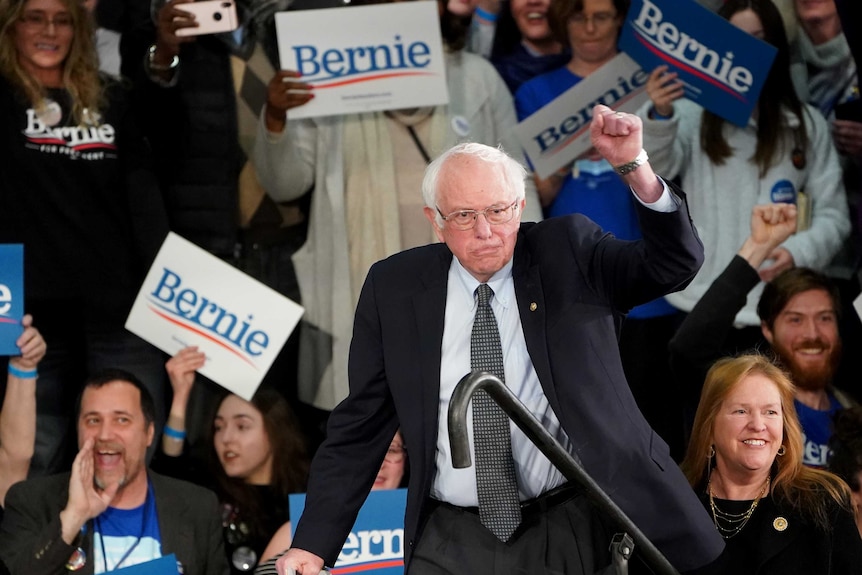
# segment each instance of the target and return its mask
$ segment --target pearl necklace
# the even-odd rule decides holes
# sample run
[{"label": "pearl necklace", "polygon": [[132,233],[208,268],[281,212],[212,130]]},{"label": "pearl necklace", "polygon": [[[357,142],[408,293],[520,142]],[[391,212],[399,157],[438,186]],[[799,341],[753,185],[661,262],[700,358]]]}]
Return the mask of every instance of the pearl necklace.
[{"label": "pearl necklace", "polygon": [[710,484],[711,478],[708,482],[707,489],[709,496],[710,506],[715,526],[724,539],[729,539],[735,536],[743,529],[750,519],[757,507],[761,499],[768,491],[770,483],[770,477],[767,476],[764,486],[747,511],[739,514],[728,513],[719,509],[715,503]]}]

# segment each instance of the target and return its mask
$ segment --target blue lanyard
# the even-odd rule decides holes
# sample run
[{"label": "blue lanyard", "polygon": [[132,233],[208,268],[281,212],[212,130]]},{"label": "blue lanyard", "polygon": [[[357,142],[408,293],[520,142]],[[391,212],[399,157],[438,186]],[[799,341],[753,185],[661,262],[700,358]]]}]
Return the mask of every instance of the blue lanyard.
[{"label": "blue lanyard", "polygon": [[145,499],[140,532],[133,544],[126,551],[112,569],[108,569],[107,557],[104,542],[104,533],[102,532],[100,522],[98,517],[95,519],[96,529],[100,534],[100,540],[105,572],[113,571],[119,568],[137,547],[143,537],[149,519],[151,503],[151,499],[153,496],[151,483],[148,481],[147,495]]}]

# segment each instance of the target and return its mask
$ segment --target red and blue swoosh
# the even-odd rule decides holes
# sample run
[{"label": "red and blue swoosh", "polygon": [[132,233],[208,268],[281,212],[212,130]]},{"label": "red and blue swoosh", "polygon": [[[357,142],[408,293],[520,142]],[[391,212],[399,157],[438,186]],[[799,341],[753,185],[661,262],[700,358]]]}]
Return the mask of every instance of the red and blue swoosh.
[{"label": "red and blue swoosh", "polygon": [[305,80],[311,84],[317,89],[322,89],[340,87],[348,85],[373,81],[403,77],[428,76],[438,75],[431,72],[406,71],[404,72],[393,72],[379,73],[358,77],[348,77],[350,78],[338,77],[326,78],[319,80]]},{"label": "red and blue swoosh", "polygon": [[217,338],[187,322],[180,319],[172,312],[158,304],[151,302],[149,305],[150,310],[158,316],[167,321],[179,327],[206,339],[221,347],[237,357],[255,369],[260,369],[248,357],[240,352],[233,346]]},{"label": "red and blue swoosh", "polygon": [[347,575],[355,573],[360,573],[385,569],[392,569],[403,568],[404,563],[402,558],[390,559],[371,562],[340,567],[334,567],[329,571],[334,575]]},{"label": "red and blue swoosh", "polygon": [[43,137],[28,137],[28,140],[36,144],[45,145],[54,145],[65,146],[79,152],[95,149],[116,150],[116,145],[102,142],[96,142],[74,145],[75,146],[69,145],[67,141],[58,137],[47,136]]},{"label": "red and blue swoosh", "polygon": [[709,83],[740,100],[747,103],[748,101],[744,96],[718,80],[689,65],[684,61],[674,57],[659,49],[642,34],[636,27],[632,27],[635,32],[634,36],[643,44],[645,48],[651,52],[658,58],[690,74],[699,78],[705,82]]}]

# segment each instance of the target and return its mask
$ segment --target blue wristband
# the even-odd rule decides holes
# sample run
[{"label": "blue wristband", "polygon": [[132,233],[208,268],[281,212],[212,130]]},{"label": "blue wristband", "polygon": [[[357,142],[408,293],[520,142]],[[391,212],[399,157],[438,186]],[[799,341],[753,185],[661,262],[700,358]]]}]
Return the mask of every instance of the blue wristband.
[{"label": "blue wristband", "polygon": [[489,12],[477,6],[475,9],[475,14],[486,21],[493,22],[497,21],[498,15]]},{"label": "blue wristband", "polygon": [[163,430],[163,434],[173,439],[180,440],[184,440],[186,436],[186,432],[177,430],[166,425],[165,425]]},{"label": "blue wristband", "polygon": [[28,371],[21,370],[15,367],[10,363],[8,365],[8,373],[16,377],[23,379],[34,379],[38,377],[38,371],[35,369]]}]

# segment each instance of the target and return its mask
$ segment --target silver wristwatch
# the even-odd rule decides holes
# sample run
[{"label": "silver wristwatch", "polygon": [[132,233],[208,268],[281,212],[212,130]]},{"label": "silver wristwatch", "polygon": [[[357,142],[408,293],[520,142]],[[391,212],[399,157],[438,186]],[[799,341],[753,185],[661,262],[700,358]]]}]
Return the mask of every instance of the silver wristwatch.
[{"label": "silver wristwatch", "polygon": [[649,160],[646,150],[642,149],[635,158],[635,159],[627,163],[618,166],[614,166],[614,170],[620,175],[625,175],[635,170]]}]

